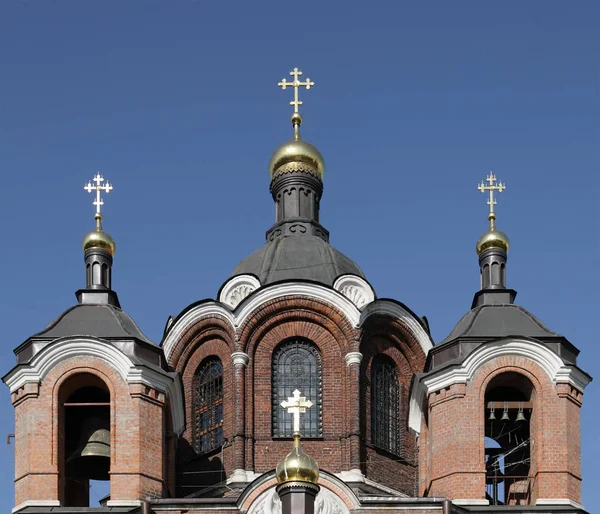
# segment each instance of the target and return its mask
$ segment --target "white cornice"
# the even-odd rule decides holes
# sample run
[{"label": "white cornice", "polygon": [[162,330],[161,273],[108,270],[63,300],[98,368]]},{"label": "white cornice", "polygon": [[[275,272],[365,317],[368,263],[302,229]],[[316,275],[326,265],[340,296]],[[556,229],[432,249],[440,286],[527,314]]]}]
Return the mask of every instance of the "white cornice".
[{"label": "white cornice", "polygon": [[360,327],[371,315],[386,315],[400,320],[413,334],[416,338],[426,356],[433,345],[432,340],[430,336],[416,318],[416,316],[401,305],[393,301],[385,300],[377,300],[366,307],[361,316]]},{"label": "white cornice", "polygon": [[495,341],[483,344],[476,349],[460,364],[434,372],[416,381],[413,385],[409,408],[409,429],[416,434],[420,433],[421,411],[423,404],[430,393],[455,384],[467,384],[472,380],[476,372],[489,361],[496,358],[506,356],[520,356],[532,361],[541,367],[553,383],[568,383],[583,393],[591,378],[572,365],[566,365],[560,357],[543,344],[526,339],[510,338]]},{"label": "white cornice", "polygon": [[338,291],[318,284],[310,283],[290,282],[260,288],[245,299],[232,311],[222,304],[215,302],[206,302],[193,307],[174,323],[170,329],[162,344],[166,358],[168,362],[176,344],[188,327],[203,318],[214,316],[221,316],[228,320],[234,330],[238,329],[260,306],[270,301],[287,296],[302,296],[316,299],[333,306],[340,311],[354,328],[360,327],[369,316],[376,314],[388,315],[398,319],[413,333],[425,355],[433,345],[429,335],[413,314],[400,305],[393,302],[379,300],[369,303],[362,312],[351,300]]},{"label": "white cornice", "polygon": [[57,365],[66,359],[73,357],[94,357],[100,359],[116,371],[127,384],[143,384],[153,388],[165,394],[170,400],[175,433],[181,434],[184,427],[183,400],[180,386],[175,376],[157,369],[135,365],[127,355],[108,342],[98,339],[90,339],[82,337],[74,337],[60,340],[48,345],[36,355],[28,365],[15,367],[4,379],[12,394],[27,383],[41,384],[49,372]]}]

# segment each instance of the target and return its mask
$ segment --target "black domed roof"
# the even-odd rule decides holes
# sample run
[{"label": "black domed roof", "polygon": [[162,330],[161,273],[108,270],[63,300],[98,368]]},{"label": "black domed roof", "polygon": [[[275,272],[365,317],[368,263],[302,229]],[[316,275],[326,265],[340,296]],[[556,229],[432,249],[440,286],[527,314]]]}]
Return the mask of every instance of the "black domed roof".
[{"label": "black domed roof", "polygon": [[257,276],[262,285],[290,279],[301,279],[315,281],[331,286],[339,275],[353,274],[364,278],[364,274],[358,265],[318,236],[301,235],[277,237],[245,258],[234,270],[233,275],[248,274],[253,274]]},{"label": "black domed roof", "polygon": [[535,338],[553,338],[562,336],[549,330],[542,321],[521,306],[513,304],[486,305],[478,306],[470,310],[457,324],[452,331],[440,344],[460,338],[472,337],[481,338],[498,338],[512,336],[523,336]]}]

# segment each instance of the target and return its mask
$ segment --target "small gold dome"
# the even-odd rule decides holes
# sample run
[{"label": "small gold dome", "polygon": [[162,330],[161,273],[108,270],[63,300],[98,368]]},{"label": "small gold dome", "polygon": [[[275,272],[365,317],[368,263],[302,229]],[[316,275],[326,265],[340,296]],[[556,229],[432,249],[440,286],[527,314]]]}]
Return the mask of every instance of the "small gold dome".
[{"label": "small gold dome", "polygon": [[291,452],[287,454],[284,458],[280,460],[276,468],[276,476],[278,483],[294,481],[316,483],[318,482],[319,474],[319,468],[317,462],[303,451],[301,447],[299,434],[294,434],[294,446]]},{"label": "small gold dome", "polygon": [[275,178],[279,173],[277,173],[283,165],[294,163],[307,165],[312,168],[319,178],[323,178],[325,167],[324,159],[318,149],[309,143],[300,139],[296,140],[294,139],[279,146],[273,153],[269,163],[269,168],[271,179]]},{"label": "small gold dome", "polygon": [[82,246],[83,246],[84,254],[88,249],[95,248],[99,248],[109,252],[113,257],[116,249],[116,243],[110,235],[102,230],[102,223],[101,225],[102,217],[98,212],[95,217],[97,225],[96,230],[87,233],[83,239]]},{"label": "small gold dome", "polygon": [[476,246],[477,253],[480,254],[484,251],[490,248],[498,248],[504,251],[504,252],[508,252],[509,246],[509,240],[506,234],[498,230],[492,229],[482,235],[478,240]]}]

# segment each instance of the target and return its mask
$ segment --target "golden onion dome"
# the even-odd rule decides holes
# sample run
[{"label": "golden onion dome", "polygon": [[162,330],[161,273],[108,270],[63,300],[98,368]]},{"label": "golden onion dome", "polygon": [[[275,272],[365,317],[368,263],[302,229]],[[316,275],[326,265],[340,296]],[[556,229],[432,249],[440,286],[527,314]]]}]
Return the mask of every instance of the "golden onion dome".
[{"label": "golden onion dome", "polygon": [[102,216],[97,213],[95,218],[97,223],[96,230],[89,232],[84,236],[82,244],[84,253],[88,250],[94,248],[98,248],[107,251],[113,256],[114,256],[116,248],[116,243],[110,235],[102,230],[102,224],[101,226]]},{"label": "golden onion dome", "polygon": [[291,452],[287,454],[284,458],[280,460],[276,468],[276,476],[278,483],[291,482],[291,481],[300,482],[307,482],[315,484],[318,482],[319,474],[319,468],[317,462],[303,451],[301,447],[299,434],[294,434],[294,446]]},{"label": "golden onion dome", "polygon": [[[305,171],[315,174],[321,179],[323,178],[325,167],[324,159],[318,149],[309,143],[299,139],[289,141],[279,146],[272,155],[269,164],[269,168],[271,179],[279,175],[288,171]],[[303,167],[303,164],[308,166]]]},{"label": "golden onion dome", "polygon": [[492,248],[497,248],[503,250],[504,252],[508,252],[509,246],[509,240],[506,234],[500,231],[492,229],[482,235],[478,240],[476,246],[476,250],[479,255],[486,250]]},{"label": "golden onion dome", "polygon": [[272,155],[269,164],[269,169],[271,180],[283,173],[295,171],[304,171],[313,174],[322,180],[325,169],[325,165],[323,157],[316,147],[300,138],[299,128],[302,121],[302,116],[298,113],[294,113],[291,118],[294,129],[294,138],[278,147]]}]

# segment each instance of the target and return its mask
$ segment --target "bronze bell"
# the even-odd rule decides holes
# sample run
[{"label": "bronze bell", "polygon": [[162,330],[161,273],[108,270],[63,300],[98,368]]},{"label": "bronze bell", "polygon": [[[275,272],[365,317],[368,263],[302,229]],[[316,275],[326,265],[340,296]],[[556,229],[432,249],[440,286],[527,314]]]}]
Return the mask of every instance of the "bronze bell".
[{"label": "bronze bell", "polygon": [[98,480],[109,480],[110,456],[110,429],[109,417],[105,416],[90,416],[84,418],[81,423],[80,434],[80,440],[76,450],[71,454],[67,460],[67,465],[71,475],[71,473],[85,479]]},{"label": "bronze bell", "polygon": [[517,416],[515,421],[517,422],[526,421],[526,419],[524,415],[522,403],[519,408]]}]

